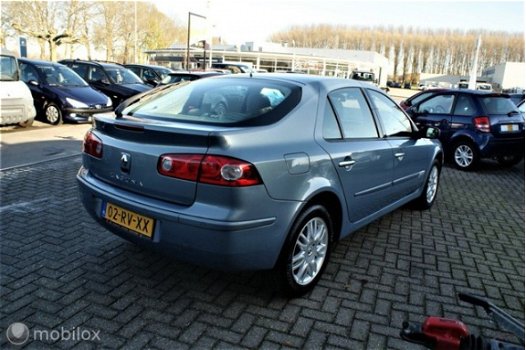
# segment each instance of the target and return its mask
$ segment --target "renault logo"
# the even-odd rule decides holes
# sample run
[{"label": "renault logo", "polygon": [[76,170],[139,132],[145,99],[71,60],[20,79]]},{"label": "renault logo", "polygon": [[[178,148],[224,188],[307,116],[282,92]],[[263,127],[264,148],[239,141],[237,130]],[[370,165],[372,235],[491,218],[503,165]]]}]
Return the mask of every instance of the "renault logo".
[{"label": "renault logo", "polygon": [[120,167],[123,172],[128,173],[130,172],[131,166],[131,155],[123,152],[124,153],[121,153],[120,163]]}]

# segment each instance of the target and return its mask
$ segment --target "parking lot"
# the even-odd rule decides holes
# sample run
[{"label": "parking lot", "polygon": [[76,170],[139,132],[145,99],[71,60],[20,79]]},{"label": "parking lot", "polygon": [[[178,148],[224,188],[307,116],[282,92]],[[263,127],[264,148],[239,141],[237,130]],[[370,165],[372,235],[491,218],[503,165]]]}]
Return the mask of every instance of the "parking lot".
[{"label": "parking lot", "polygon": [[[79,203],[75,175],[81,163],[80,155],[0,171],[1,203],[0,329],[2,329],[0,347],[9,347],[5,330],[13,322],[23,322],[31,330],[26,348],[150,348],[155,349],[204,348],[288,348],[397,349],[418,348],[402,341],[398,335],[403,320],[421,322],[427,314],[462,319],[474,333],[515,339],[497,328],[481,309],[459,301],[456,293],[466,292],[485,297],[523,321],[524,317],[524,213],[524,162],[510,169],[502,169],[494,162],[485,162],[477,172],[462,172],[446,166],[443,170],[437,203],[430,211],[418,212],[404,207],[371,224],[338,244],[329,265],[318,286],[303,298],[287,300],[276,290],[271,273],[224,273],[181,263],[135,246],[109,233],[91,219]],[[94,339],[36,339],[34,330],[88,331],[99,336]]]}]

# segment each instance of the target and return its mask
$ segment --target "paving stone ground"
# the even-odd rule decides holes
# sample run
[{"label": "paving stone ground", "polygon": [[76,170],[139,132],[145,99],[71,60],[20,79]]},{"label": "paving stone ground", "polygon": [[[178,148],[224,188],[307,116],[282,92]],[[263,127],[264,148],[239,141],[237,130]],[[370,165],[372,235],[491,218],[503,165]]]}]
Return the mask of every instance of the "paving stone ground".
[{"label": "paving stone ground", "polygon": [[[1,205],[0,268],[0,348],[11,348],[6,338],[6,327],[15,322],[23,322],[29,327],[30,335],[26,348],[120,348],[133,349],[238,348],[419,349],[398,338],[403,320],[421,322],[427,314],[459,319],[465,322],[471,331],[510,340],[515,339],[494,325],[481,309],[459,301],[456,293],[467,292],[487,298],[524,322],[525,290],[524,163],[510,169],[502,169],[492,162],[485,163],[478,172],[461,172],[448,166],[443,170],[437,203],[430,211],[420,212],[402,208],[371,224],[338,244],[326,271],[317,287],[303,298],[288,300],[277,292],[269,273],[224,273],[185,264],[133,245],[105,231],[89,217],[79,202],[75,174],[80,165],[80,156],[45,164],[0,172]],[[34,331],[61,331],[99,331],[100,340],[46,340]]]}]

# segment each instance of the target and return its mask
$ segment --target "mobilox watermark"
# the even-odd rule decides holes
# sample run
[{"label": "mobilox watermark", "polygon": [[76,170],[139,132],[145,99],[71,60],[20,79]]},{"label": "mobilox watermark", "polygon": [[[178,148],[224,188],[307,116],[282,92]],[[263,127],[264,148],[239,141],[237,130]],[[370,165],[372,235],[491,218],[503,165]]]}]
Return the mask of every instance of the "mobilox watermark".
[{"label": "mobilox watermark", "polygon": [[16,322],[8,326],[6,333],[7,340],[14,345],[23,345],[31,339],[35,341],[47,342],[68,341],[100,341],[100,330],[96,330],[84,328],[76,327],[69,329],[62,327],[55,329],[47,330],[49,329],[34,329],[30,330],[24,323]]}]

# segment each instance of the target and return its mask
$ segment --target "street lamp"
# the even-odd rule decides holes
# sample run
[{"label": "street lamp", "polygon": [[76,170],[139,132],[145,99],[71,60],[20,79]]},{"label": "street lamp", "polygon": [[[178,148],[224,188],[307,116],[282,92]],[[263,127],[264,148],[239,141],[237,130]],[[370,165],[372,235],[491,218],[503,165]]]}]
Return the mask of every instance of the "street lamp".
[{"label": "street lamp", "polygon": [[188,12],[188,21],[187,40],[186,60],[185,64],[186,68],[186,70],[189,70],[189,65],[190,47],[190,42],[191,22],[191,16],[195,16],[206,20],[207,19],[206,17],[192,12]]}]

